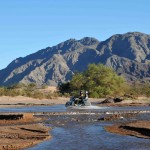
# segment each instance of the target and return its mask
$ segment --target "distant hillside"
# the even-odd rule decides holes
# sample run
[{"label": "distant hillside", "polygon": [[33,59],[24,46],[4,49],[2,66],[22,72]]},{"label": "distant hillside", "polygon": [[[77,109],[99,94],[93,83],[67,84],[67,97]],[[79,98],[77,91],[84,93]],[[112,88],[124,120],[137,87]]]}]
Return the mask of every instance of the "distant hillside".
[{"label": "distant hillside", "polygon": [[0,85],[9,85],[20,82],[24,83],[28,83],[33,82],[39,85],[47,84],[50,85],[57,85],[59,79],[66,81],[70,80],[72,75],[77,71],[81,71],[85,70],[90,63],[102,63],[108,66],[113,68],[118,74],[123,76],[129,81],[137,81],[137,80],[145,82],[150,82],[150,35],[145,34],[137,32],[130,32],[125,34],[120,34],[114,35],[105,41],[100,42],[94,38],[86,37],[80,40],[70,39],[57,45],[52,47],[48,47],[37,52],[33,54],[27,56],[23,58],[18,58],[13,61],[4,69],[0,71]]}]

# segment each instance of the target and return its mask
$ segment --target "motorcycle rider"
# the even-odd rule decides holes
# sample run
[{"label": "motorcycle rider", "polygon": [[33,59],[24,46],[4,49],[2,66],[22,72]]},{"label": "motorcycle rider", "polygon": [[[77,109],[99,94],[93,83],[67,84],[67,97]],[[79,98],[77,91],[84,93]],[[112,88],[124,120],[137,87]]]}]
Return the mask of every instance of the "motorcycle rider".
[{"label": "motorcycle rider", "polygon": [[85,97],[83,91],[80,91],[80,97],[79,95],[78,100],[77,98],[75,104],[78,105],[79,103],[83,103],[82,102]]}]

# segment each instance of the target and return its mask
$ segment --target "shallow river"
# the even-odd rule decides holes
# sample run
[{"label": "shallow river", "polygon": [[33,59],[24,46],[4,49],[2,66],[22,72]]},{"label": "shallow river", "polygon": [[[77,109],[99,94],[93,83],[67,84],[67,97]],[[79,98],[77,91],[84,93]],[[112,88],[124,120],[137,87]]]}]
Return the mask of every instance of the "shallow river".
[{"label": "shallow river", "polygon": [[126,136],[122,136],[114,134],[109,133],[104,130],[103,125],[98,125],[94,124],[96,125],[76,125],[69,128],[64,128],[58,127],[53,129],[51,133],[53,137],[52,140],[43,142],[36,146],[32,148],[26,149],[29,150],[80,150],[128,150],[146,150],[150,149],[150,141],[147,139],[142,139],[134,137]]},{"label": "shallow river", "polygon": [[[41,143],[32,148],[25,149],[28,150],[79,150],[77,149],[86,150],[146,150],[150,149],[150,141],[149,139],[145,139],[128,136],[123,136],[106,132],[103,127],[106,125],[111,125],[111,122],[100,122],[84,123],[80,123],[77,122],[69,124],[62,126],[58,126],[54,128],[53,129],[50,133],[51,134],[53,138],[50,140]],[[41,106],[13,108],[0,108],[0,112],[37,112],[35,113],[42,112],[65,112],[74,111],[69,109],[69,110],[64,107],[64,105],[57,105],[53,106]],[[97,112],[103,112],[110,111],[108,112],[119,111],[142,110],[150,110],[150,107],[97,107],[97,106],[90,109]],[[49,123],[44,122],[46,125],[51,126],[50,122],[52,122],[50,116],[47,116],[47,117]],[[146,115],[146,119],[150,119],[149,115],[150,114]],[[89,111],[89,107],[88,109],[83,111]]]},{"label": "shallow river", "polygon": [[150,106],[146,106],[140,107],[142,106],[132,107],[103,107],[93,106],[89,106],[81,108],[75,109],[65,109],[67,108],[63,105],[54,105],[52,106],[32,106],[24,107],[8,108],[0,108],[0,112],[62,112],[78,110],[83,110],[88,111],[90,110],[98,112],[105,112],[110,111],[108,112],[119,111],[128,111],[133,110],[131,111],[136,110],[134,111],[139,110],[149,110],[150,112]]}]

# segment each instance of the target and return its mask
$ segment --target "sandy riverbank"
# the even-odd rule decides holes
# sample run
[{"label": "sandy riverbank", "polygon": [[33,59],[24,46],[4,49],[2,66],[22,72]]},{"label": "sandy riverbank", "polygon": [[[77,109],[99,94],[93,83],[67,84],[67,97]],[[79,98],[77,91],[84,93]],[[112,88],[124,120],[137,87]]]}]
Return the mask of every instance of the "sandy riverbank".
[{"label": "sandy riverbank", "polygon": [[[23,106],[26,105],[50,105],[65,104],[69,99],[70,98],[62,97],[58,97],[51,99],[37,99],[21,96],[12,97],[8,96],[1,96],[0,99],[0,108],[7,107],[15,107],[23,105]],[[139,98],[136,100],[123,100],[122,102],[116,103],[109,103],[101,104],[99,103],[105,100],[105,98],[99,98],[101,99],[93,98],[89,98],[90,102],[95,105],[104,106],[121,106],[119,107],[128,106],[142,106],[149,105],[150,103],[150,98],[148,98],[142,97],[144,98]],[[97,104],[98,103],[100,104]]]},{"label": "sandy riverbank", "polygon": [[[15,107],[29,105],[50,105],[65,104],[69,99],[70,98],[63,97],[59,97],[51,99],[36,99],[27,97],[19,96],[14,97],[6,96],[1,96],[0,99],[0,108],[11,107]],[[93,104],[94,103],[100,102],[105,99],[95,99],[91,98],[90,100]]]},{"label": "sandy riverbank", "polygon": [[109,132],[118,134],[122,135],[126,135],[135,136],[141,138],[146,138],[150,139],[150,121],[135,121],[137,122],[126,123],[118,125],[106,126],[105,129]]},{"label": "sandy riverbank", "polygon": [[[41,124],[35,122],[39,121],[39,118],[34,118],[32,114],[10,114],[6,113],[1,115],[0,116],[0,150],[14,150],[21,149],[33,146],[43,141],[44,140],[50,139],[51,137],[48,132],[49,132],[50,129]],[[21,118],[18,117],[22,116],[21,117]]]},{"label": "sandy riverbank", "polygon": [[14,107],[28,105],[51,105],[60,104],[64,104],[69,100],[66,98],[60,98],[62,97],[51,99],[37,99],[21,96],[12,97],[8,96],[1,96],[0,99],[0,108],[7,107]]}]

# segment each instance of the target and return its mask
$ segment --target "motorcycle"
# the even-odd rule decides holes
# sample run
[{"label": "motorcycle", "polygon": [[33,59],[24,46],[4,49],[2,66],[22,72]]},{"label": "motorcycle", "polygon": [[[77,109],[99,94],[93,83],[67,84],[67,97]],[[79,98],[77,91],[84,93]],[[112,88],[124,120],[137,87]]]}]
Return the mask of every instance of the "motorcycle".
[{"label": "motorcycle", "polygon": [[83,106],[91,106],[91,104],[88,98],[88,93],[86,90],[85,95],[86,96],[75,97],[73,96],[69,98],[71,99],[67,102],[66,102],[65,106],[67,107],[72,106],[78,106],[76,107],[80,106],[78,107]]}]

